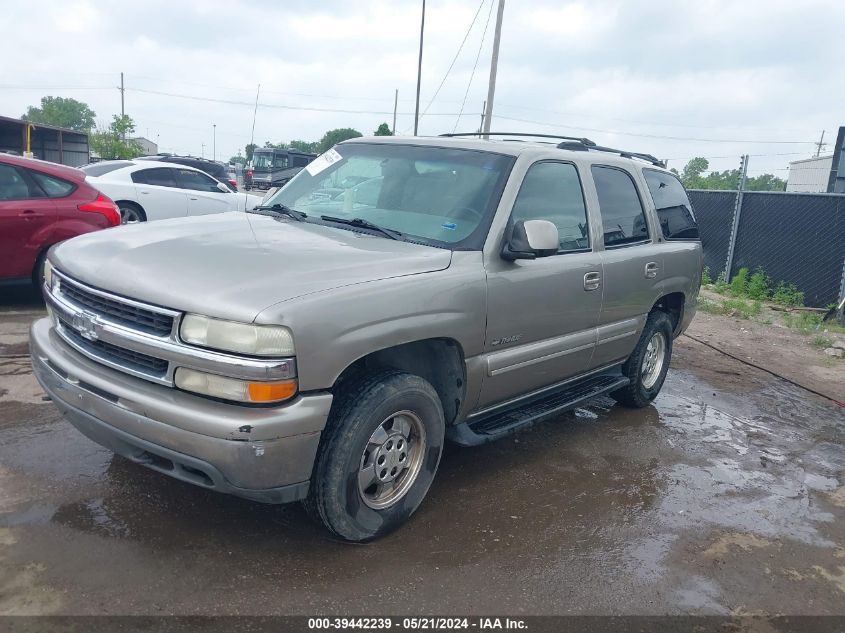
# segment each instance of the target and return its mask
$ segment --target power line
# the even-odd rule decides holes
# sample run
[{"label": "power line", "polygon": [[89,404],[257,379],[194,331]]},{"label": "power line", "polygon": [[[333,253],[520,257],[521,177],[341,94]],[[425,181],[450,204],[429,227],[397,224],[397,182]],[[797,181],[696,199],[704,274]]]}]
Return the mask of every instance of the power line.
[{"label": "power line", "polygon": [[563,129],[585,131],[616,135],[658,139],[688,141],[722,143],[745,143],[768,144],[815,144],[815,141],[760,140],[738,139],[714,139],[691,137],[685,137],[628,132],[579,126],[571,126],[556,124],[533,120],[497,115],[497,117],[505,120],[540,125],[554,128]]},{"label": "power line", "polygon": [[467,86],[455,124],[453,127],[452,132],[454,133],[458,126],[462,115],[474,77],[480,57],[482,51],[490,21],[494,4],[493,0],[491,0],[490,6],[478,50],[469,80]]},{"label": "power line", "polygon": [[[258,107],[289,110],[355,114],[382,115],[392,115],[394,111],[379,111],[357,110],[334,108],[326,108],[299,106],[261,102]],[[126,88],[127,91],[131,91],[148,94],[199,101],[219,103],[233,105],[254,107],[254,102],[250,102],[228,99],[223,99],[181,94],[137,88]],[[450,112],[438,112],[434,113],[430,113],[429,116],[454,116],[458,113]],[[411,115],[414,113],[406,112],[398,112],[402,115]]]},{"label": "power line", "polygon": [[427,111],[434,101],[445,83],[459,56],[475,23],[486,0],[481,0],[481,1],[469,27],[466,32],[458,49],[437,89],[420,116],[420,118],[426,115]]}]

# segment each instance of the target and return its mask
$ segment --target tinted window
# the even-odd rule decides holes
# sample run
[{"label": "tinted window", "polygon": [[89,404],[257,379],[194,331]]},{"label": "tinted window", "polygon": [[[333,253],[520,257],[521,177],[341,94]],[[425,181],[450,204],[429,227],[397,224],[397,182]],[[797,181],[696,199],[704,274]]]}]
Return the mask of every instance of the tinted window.
[{"label": "tinted window", "polygon": [[84,172],[88,175],[94,177],[98,177],[119,169],[133,165],[134,163],[127,161],[109,161],[111,162],[97,163],[86,165],[80,168]]},{"label": "tinted window", "polygon": [[559,252],[564,252],[589,248],[588,221],[581,184],[576,168],[570,164],[551,162],[541,162],[530,167],[523,181],[513,207],[512,216],[513,220],[534,220],[539,219],[551,221],[557,226],[559,237]]},{"label": "tinted window", "polygon": [[133,182],[140,184],[144,184],[168,187],[178,187],[172,168],[149,168],[151,169],[140,170],[135,172],[131,175]]},{"label": "tinted window", "polygon": [[600,166],[594,166],[591,168],[597,192],[604,231],[604,242],[606,246],[614,246],[646,240],[649,236],[644,212],[634,182],[629,174],[620,169]]},{"label": "tinted window", "polygon": [[217,186],[217,181],[205,174],[197,171],[185,169],[178,169],[178,176],[181,188],[199,191],[210,192],[220,192]]},{"label": "tinted window", "polygon": [[666,239],[699,239],[699,232],[690,201],[683,186],[677,178],[670,174],[646,168],[643,172],[658,215],[663,235]]},{"label": "tinted window", "polygon": [[44,198],[44,193],[35,187],[35,185],[30,186],[20,170],[10,165],[0,164],[0,200],[17,200],[35,198]]},{"label": "tinted window", "polygon": [[72,183],[37,171],[28,170],[29,174],[33,179],[50,198],[60,198],[69,195],[77,187]]}]

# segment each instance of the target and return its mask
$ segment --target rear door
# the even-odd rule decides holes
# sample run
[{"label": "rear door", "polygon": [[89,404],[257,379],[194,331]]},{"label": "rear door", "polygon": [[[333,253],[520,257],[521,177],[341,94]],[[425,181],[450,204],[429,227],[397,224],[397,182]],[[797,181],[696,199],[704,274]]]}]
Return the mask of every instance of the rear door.
[{"label": "rear door", "polygon": [[635,346],[648,313],[659,297],[663,271],[663,255],[654,226],[650,225],[646,214],[643,195],[632,172],[618,166],[593,164],[590,169],[601,218],[604,247],[603,253],[602,306],[599,323],[596,349],[591,366],[596,368],[627,358]]},{"label": "rear door", "polygon": [[534,162],[527,170],[513,205],[509,225],[518,220],[548,219],[558,227],[559,250],[556,255],[528,260],[507,261],[496,255],[485,262],[488,281],[488,319],[484,351],[486,368],[479,404],[483,407],[566,380],[586,370],[593,354],[601,305],[601,285],[588,282],[594,278],[601,279],[601,254],[594,251],[590,233],[590,224],[578,169],[572,163],[552,160]]},{"label": "rear door", "polygon": [[38,256],[43,249],[49,246],[56,213],[55,205],[25,170],[11,165],[0,163],[0,279],[25,279],[31,276]]},{"label": "rear door", "polygon": [[204,173],[196,170],[184,168],[176,170],[179,184],[182,189],[186,190],[188,201],[188,216],[220,213],[232,210],[237,210],[237,194],[230,191],[222,192],[218,187],[219,182]]},{"label": "rear door", "polygon": [[133,172],[131,176],[137,195],[138,202],[143,208],[148,220],[155,220],[187,216],[188,206],[187,193],[179,188],[174,168],[165,167],[154,167]]}]

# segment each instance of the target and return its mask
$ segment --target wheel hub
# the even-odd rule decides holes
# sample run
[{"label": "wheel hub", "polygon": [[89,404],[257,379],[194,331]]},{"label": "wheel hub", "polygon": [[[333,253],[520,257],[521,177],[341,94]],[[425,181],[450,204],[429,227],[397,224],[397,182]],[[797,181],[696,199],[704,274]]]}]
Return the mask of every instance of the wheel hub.
[{"label": "wheel hub", "polygon": [[388,439],[376,450],[373,461],[373,467],[375,470],[375,476],[378,481],[385,483],[393,482],[401,472],[407,468],[408,462],[407,456],[408,444],[407,440],[399,433],[388,435]]},{"label": "wheel hub", "polygon": [[644,354],[641,367],[641,378],[643,386],[647,389],[651,389],[657,382],[662,371],[665,360],[666,344],[666,340],[662,332],[656,332],[649,341]]}]

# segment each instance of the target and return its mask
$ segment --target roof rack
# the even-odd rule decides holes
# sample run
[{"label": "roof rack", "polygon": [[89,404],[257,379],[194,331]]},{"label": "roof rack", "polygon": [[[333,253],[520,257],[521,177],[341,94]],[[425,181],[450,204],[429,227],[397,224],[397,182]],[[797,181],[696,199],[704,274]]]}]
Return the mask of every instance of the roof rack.
[{"label": "roof rack", "polygon": [[575,151],[597,151],[617,154],[622,157],[642,160],[660,167],[665,167],[665,162],[649,154],[616,149],[598,145],[590,139],[558,135],[530,133],[519,133],[507,132],[503,133],[491,132],[472,132],[470,133],[449,133],[439,135],[443,137],[451,137],[492,136],[541,138],[558,139],[563,140],[555,146],[560,149]]}]

